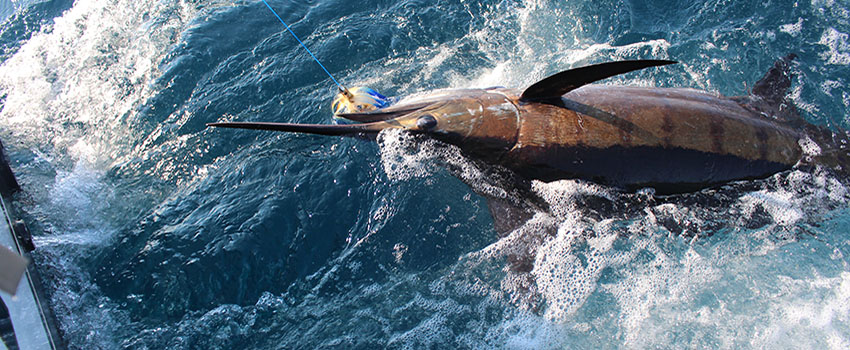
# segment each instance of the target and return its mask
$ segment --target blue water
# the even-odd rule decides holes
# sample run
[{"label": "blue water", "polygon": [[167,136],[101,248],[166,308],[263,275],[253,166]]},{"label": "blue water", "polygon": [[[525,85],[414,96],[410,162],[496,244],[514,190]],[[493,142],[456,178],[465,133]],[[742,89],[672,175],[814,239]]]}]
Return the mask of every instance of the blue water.
[{"label": "blue water", "polygon": [[[533,184],[552,208],[503,238],[495,230],[482,194],[502,188],[454,149],[398,133],[383,133],[378,141],[205,128],[205,123],[225,120],[328,123],[335,86],[260,1],[14,1],[0,29],[0,134],[24,190],[13,202],[36,236],[36,261],[46,278],[65,341],[74,349],[505,348],[850,348],[850,194],[845,184],[820,169],[791,171],[766,179],[664,201],[577,181]],[[585,64],[632,58],[675,59],[682,64],[612,78],[605,83],[699,88],[730,96],[743,94],[782,55],[798,53],[791,99],[810,123],[847,128],[850,109],[850,5],[845,1],[506,1],[273,1],[272,5],[339,80],[351,86],[364,85],[393,97],[439,88],[501,85],[521,88],[557,71]],[[531,271],[515,268],[511,256],[524,256]]]}]

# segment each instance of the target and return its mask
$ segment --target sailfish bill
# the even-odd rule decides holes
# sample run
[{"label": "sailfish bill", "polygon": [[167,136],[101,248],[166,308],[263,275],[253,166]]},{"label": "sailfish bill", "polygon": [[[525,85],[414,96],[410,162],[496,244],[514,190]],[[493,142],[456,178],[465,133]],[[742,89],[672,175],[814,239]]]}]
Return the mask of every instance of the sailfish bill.
[{"label": "sailfish bill", "polygon": [[368,124],[340,125],[308,124],[277,123],[271,122],[218,122],[216,123],[208,123],[207,126],[215,127],[258,130],[304,133],[331,136],[340,136],[364,133],[377,133],[385,128],[378,123]]}]

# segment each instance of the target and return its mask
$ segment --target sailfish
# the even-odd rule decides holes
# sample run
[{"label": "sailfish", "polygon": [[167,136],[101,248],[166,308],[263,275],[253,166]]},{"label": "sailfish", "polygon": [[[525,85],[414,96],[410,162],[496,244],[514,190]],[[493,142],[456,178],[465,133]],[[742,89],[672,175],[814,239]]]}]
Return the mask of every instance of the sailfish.
[{"label": "sailfish", "polygon": [[[848,157],[840,146],[845,138],[803,121],[784,97],[791,84],[789,69],[793,54],[779,60],[746,96],[730,97],[688,88],[641,87],[592,84],[601,80],[637,70],[678,63],[670,60],[628,60],[602,63],[567,70],[545,78],[523,90],[502,88],[440,90],[372,111],[339,115],[357,123],[344,125],[300,124],[264,122],[217,122],[206,125],[216,127],[268,130],[336,136],[375,135],[385,129],[401,129],[457,146],[469,158],[506,169],[521,179],[549,182],[564,179],[580,179],[629,191],[652,187],[659,195],[691,192],[735,181],[765,178],[807,162],[818,162],[840,171]],[[806,155],[802,146],[809,139],[822,149],[822,154]]]}]

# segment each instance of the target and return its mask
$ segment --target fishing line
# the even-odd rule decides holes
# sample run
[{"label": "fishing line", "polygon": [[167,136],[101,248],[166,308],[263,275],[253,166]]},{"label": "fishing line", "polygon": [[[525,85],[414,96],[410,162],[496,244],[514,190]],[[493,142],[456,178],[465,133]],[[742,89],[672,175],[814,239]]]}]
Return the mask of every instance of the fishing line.
[{"label": "fishing line", "polygon": [[311,56],[327,74],[339,88],[341,92],[347,93],[348,91],[344,86],[337,81],[319,60],[309,49],[298,37],[277,13],[269,4],[266,0],[262,0],[263,2],[268,8],[286,28],[298,42]]},{"label": "fishing line", "polygon": [[319,60],[298,37],[292,30],[290,26],[282,19],[266,0],[261,0],[265,5],[286,28],[289,32],[319,65],[338,87],[339,91],[332,104],[335,121],[343,121],[336,116],[347,113],[352,113],[367,112],[386,107],[392,102],[389,99],[371,88],[362,87],[346,88],[336,80],[323,64]]}]

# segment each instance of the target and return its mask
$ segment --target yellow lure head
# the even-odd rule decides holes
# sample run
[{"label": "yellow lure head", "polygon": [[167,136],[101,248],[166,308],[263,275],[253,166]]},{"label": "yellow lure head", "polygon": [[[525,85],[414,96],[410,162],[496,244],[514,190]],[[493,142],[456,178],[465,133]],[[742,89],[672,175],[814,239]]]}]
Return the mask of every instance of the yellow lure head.
[{"label": "yellow lure head", "polygon": [[372,89],[365,87],[354,87],[342,91],[336,95],[332,104],[332,109],[335,116],[340,114],[349,113],[359,113],[373,111],[388,106],[390,103],[389,99]]}]

